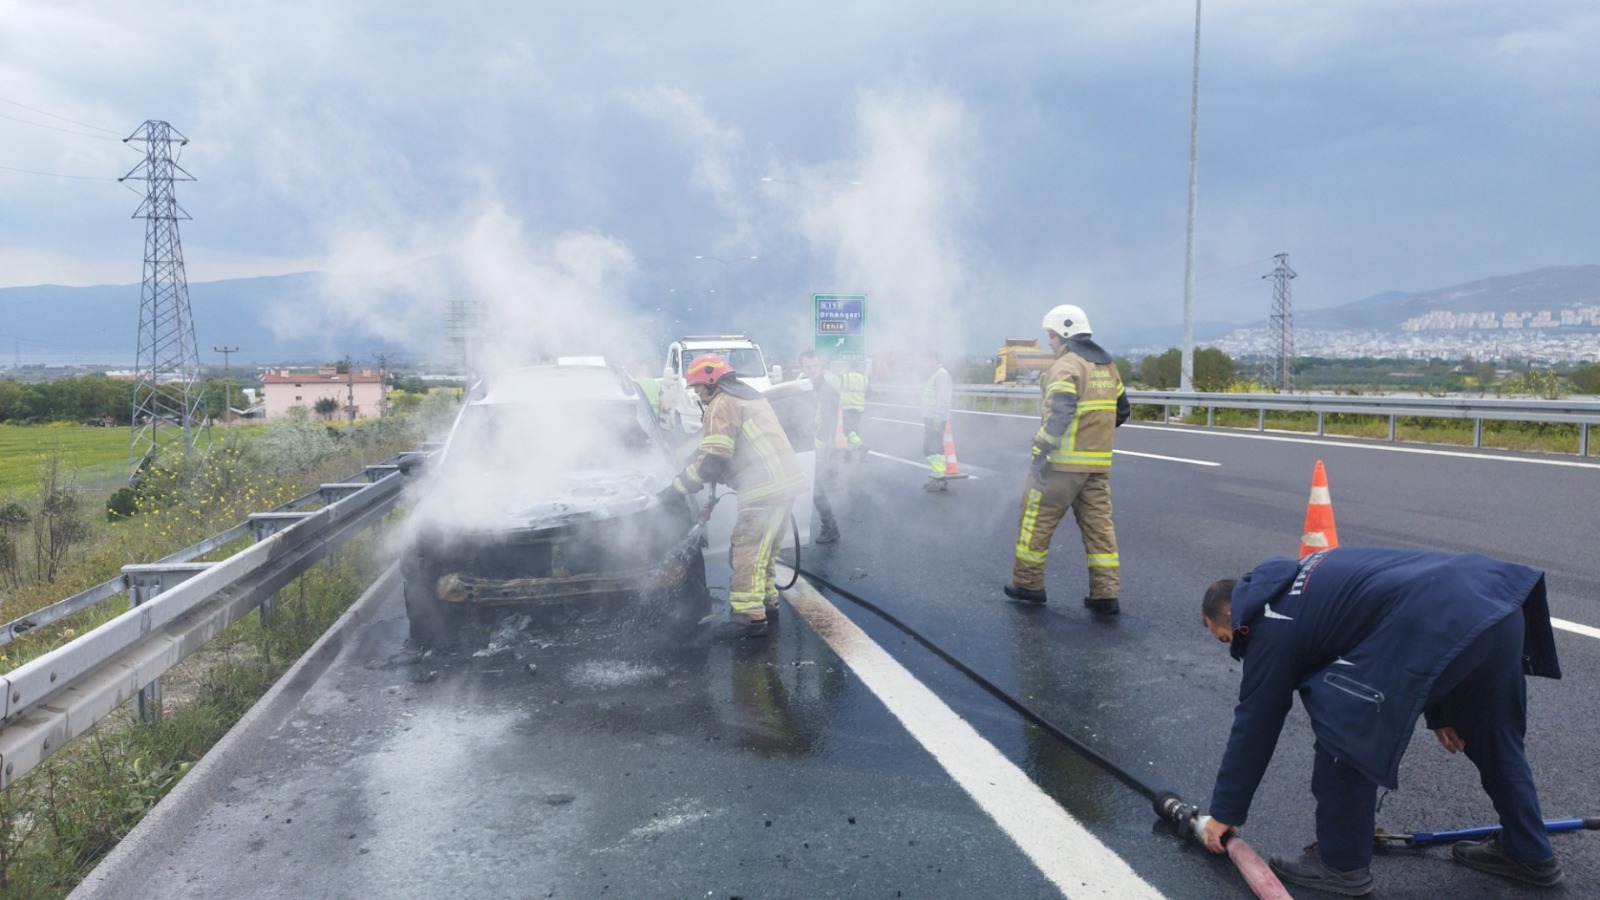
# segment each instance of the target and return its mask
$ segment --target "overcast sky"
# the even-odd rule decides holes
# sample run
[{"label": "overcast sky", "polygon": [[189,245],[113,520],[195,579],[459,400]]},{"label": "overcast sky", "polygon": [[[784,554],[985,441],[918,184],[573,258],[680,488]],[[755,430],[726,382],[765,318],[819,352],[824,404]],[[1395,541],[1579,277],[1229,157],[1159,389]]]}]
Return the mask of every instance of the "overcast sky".
[{"label": "overcast sky", "polygon": [[[598,290],[612,308],[688,306],[718,291],[806,325],[811,289],[869,293],[876,328],[943,341],[951,328],[1033,335],[1042,312],[1058,301],[1083,305],[1100,333],[1181,322],[1195,5],[1187,0],[795,3],[304,2],[0,0],[0,285],[138,283],[145,223],[131,218],[141,197],[116,181],[142,158],[124,139],[148,119],[165,120],[189,138],[180,164],[199,180],[178,186],[189,281],[315,270],[397,283],[410,262],[443,253],[470,260],[482,289],[513,295],[554,277],[566,298]],[[1202,29],[1196,319],[1247,322],[1269,313],[1272,255],[1289,252],[1297,309],[1345,303],[1386,290],[1420,290],[1551,265],[1600,263],[1600,3],[1579,0],[1207,0]],[[394,328],[417,328],[424,319],[400,315]]]}]

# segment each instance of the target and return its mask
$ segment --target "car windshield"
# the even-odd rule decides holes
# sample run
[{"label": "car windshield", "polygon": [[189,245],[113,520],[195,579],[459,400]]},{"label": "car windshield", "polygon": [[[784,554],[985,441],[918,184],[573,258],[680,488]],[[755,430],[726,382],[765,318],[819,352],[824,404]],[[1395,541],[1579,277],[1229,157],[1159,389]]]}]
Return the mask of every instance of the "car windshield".
[{"label": "car windshield", "polygon": [[768,375],[760,349],[753,348],[731,348],[718,351],[734,369],[737,375],[748,378],[766,377]]},{"label": "car windshield", "polygon": [[533,467],[554,475],[610,468],[650,469],[662,465],[662,451],[641,423],[637,403],[631,400],[592,400],[585,402],[480,403],[465,408],[451,437],[444,461],[445,471],[519,471]]}]

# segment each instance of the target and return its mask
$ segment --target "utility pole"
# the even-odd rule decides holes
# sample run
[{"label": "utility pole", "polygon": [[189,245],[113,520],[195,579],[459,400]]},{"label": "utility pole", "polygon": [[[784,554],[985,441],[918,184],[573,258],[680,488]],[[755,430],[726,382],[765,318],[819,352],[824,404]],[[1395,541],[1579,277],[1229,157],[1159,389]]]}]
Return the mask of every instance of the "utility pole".
[{"label": "utility pole", "polygon": [[386,414],[387,398],[387,366],[388,354],[375,354],[378,362],[379,388],[379,431],[381,435],[383,421]]},{"label": "utility pole", "polygon": [[148,120],[123,142],[143,142],[147,157],[119,181],[139,180],[147,182],[145,197],[133,217],[147,220],[129,459],[130,482],[143,463],[177,438],[170,435],[173,422],[181,423],[183,444],[194,444],[200,398],[195,390],[198,358],[177,221],[191,218],[175,201],[174,183],[196,180],[177,164],[172,145],[184,146],[188,139],[164,121]]},{"label": "utility pole", "polygon": [[353,363],[351,357],[347,354],[344,361],[347,375],[347,429],[353,429],[356,416],[356,406],[354,402],[353,389],[354,378],[353,369]]},{"label": "utility pole", "polygon": [[1261,277],[1273,280],[1273,307],[1270,321],[1271,337],[1275,350],[1269,365],[1269,383],[1276,383],[1281,391],[1288,392],[1294,390],[1292,364],[1295,354],[1291,313],[1289,281],[1297,276],[1287,263],[1288,253],[1281,253],[1274,256],[1277,265],[1274,271]]},{"label": "utility pole", "polygon": [[225,366],[225,391],[226,395],[224,417],[225,425],[231,427],[233,410],[231,404],[231,368],[229,361],[231,353],[238,352],[239,347],[214,347],[212,351],[224,354]]}]

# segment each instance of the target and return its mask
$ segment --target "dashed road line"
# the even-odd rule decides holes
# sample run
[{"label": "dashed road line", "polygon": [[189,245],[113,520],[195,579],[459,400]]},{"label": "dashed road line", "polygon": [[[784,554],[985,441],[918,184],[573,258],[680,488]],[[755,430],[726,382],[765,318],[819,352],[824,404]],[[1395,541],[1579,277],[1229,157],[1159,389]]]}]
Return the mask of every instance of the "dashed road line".
[{"label": "dashed road line", "polygon": [[1063,896],[1071,898],[1157,898],[1163,896],[1023,772],[809,584],[802,579],[784,597],[954,780],[1024,853]]}]

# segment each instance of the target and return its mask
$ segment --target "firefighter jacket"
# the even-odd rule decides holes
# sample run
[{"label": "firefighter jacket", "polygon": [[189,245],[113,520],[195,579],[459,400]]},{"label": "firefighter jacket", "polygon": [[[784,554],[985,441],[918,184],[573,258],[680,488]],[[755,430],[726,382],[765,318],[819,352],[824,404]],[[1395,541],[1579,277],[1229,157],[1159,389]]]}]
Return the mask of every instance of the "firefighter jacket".
[{"label": "firefighter jacket", "polygon": [[1323,550],[1299,560],[1274,557],[1240,578],[1231,597],[1232,656],[1244,663],[1232,730],[1213,791],[1209,814],[1227,824],[1243,825],[1252,797],[1269,763],[1286,716],[1298,691],[1319,745],[1384,788],[1396,789],[1400,762],[1420,714],[1428,713],[1429,727],[1443,727],[1436,710],[1424,710],[1435,680],[1478,635],[1510,614],[1524,616],[1523,670],[1528,674],[1561,677],[1542,571],[1474,554],[1351,546]]},{"label": "firefighter jacket", "polygon": [[928,379],[925,385],[920,408],[920,417],[925,420],[930,419],[941,421],[949,421],[951,413],[953,389],[951,376],[942,365],[938,365]]},{"label": "firefighter jacket", "polygon": [[866,374],[862,372],[853,371],[843,374],[840,402],[841,408],[846,411],[865,411],[868,392],[868,379]]},{"label": "firefighter jacket", "polygon": [[1087,337],[1078,336],[1069,339],[1041,380],[1043,399],[1042,424],[1034,439],[1034,445],[1047,449],[1050,469],[1065,472],[1108,472],[1111,467],[1115,428],[1127,420],[1131,411],[1119,373],[1110,355]]},{"label": "firefighter jacket", "polygon": [[834,445],[837,431],[839,427],[839,414],[841,407],[841,396],[838,377],[830,372],[823,372],[821,377],[812,381],[812,388],[815,401],[813,422],[815,438],[815,450],[831,450]]},{"label": "firefighter jacket", "polygon": [[741,505],[794,498],[806,490],[806,481],[794,452],[774,411],[760,392],[730,376],[723,380],[707,405],[703,419],[703,435],[695,458],[674,481],[674,487],[686,494],[696,493],[707,483],[723,483],[738,493]]}]

